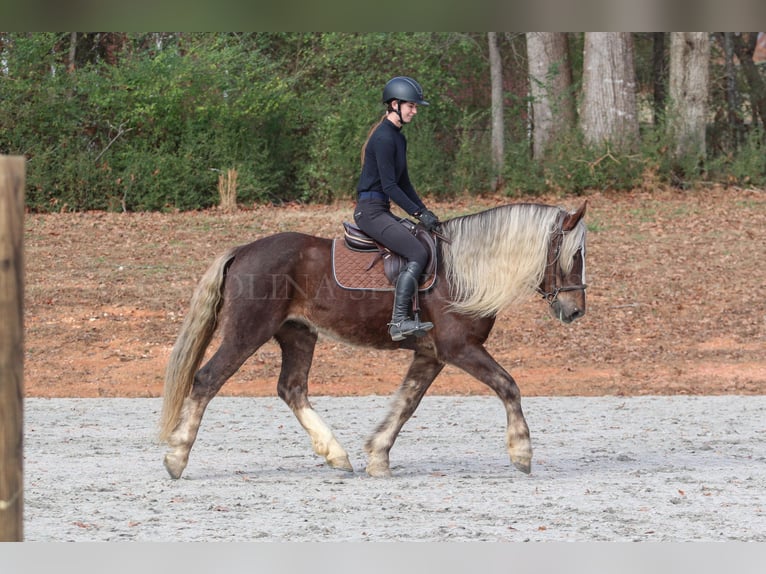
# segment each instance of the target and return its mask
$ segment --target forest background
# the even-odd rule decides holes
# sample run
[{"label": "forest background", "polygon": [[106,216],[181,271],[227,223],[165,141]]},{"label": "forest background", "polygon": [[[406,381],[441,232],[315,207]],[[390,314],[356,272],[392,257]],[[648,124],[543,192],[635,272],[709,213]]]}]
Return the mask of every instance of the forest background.
[{"label": "forest background", "polygon": [[766,183],[764,66],[757,62],[758,33],[90,33],[0,33],[0,153],[27,157],[27,208],[33,211],[162,211],[204,209],[222,203],[227,180],[241,206],[265,203],[326,202],[353,197],[359,170],[359,151],[369,129],[384,112],[379,98],[385,81],[398,74],[417,78],[431,103],[406,130],[411,174],[419,193],[442,200],[491,192],[511,196],[555,192],[578,194],[593,190],[623,190],[664,185],[682,188],[710,185],[761,187]]}]

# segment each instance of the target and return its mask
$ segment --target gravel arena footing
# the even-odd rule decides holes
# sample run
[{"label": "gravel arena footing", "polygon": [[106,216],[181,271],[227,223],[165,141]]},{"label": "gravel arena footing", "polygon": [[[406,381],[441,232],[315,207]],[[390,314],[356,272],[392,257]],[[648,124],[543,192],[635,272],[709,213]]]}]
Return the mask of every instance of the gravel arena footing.
[{"label": "gravel arena footing", "polygon": [[24,537],[26,541],[261,541],[324,542],[355,541],[766,541],[766,396],[532,397],[521,402],[531,431],[534,453],[532,475],[523,475],[511,466],[504,447],[505,414],[495,397],[426,396],[391,450],[392,479],[375,479],[365,475],[364,441],[386,413],[390,397],[319,397],[311,401],[351,456],[353,474],[332,469],[311,451],[310,440],[286,406],[277,398],[217,397],[209,406],[183,478],[171,481],[161,463],[166,448],[155,440],[161,399],[25,399]]}]

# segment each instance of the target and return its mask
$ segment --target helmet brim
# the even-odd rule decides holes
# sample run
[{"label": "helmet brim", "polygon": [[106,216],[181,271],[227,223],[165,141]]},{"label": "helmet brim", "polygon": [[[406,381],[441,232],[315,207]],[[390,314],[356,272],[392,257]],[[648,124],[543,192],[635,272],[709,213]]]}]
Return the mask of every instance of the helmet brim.
[{"label": "helmet brim", "polygon": [[388,104],[392,101],[397,100],[398,100],[405,103],[413,103],[424,106],[428,106],[431,104],[427,101],[423,100],[410,100],[394,98],[391,98],[391,99],[383,103]]}]

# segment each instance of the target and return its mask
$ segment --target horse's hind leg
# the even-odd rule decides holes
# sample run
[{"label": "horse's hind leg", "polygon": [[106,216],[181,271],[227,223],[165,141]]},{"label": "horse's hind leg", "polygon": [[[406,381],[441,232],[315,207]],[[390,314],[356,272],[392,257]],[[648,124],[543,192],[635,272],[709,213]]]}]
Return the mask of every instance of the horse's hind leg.
[{"label": "horse's hind leg", "polygon": [[197,435],[205,409],[210,399],[203,400],[186,397],[184,401],[179,422],[167,440],[170,449],[166,454],[163,461],[165,467],[171,478],[176,479],[180,478],[188,463],[189,455]]},{"label": "horse's hind leg", "polygon": [[402,427],[416,410],[428,388],[445,365],[433,357],[416,353],[403,382],[397,391],[385,419],[381,422],[366,443],[365,448],[369,456],[366,470],[369,475],[375,477],[386,477],[391,476],[389,460],[389,453]]},{"label": "horse's hind leg", "polygon": [[184,401],[179,422],[167,441],[170,448],[164,458],[164,465],[170,476],[176,480],[180,477],[188,463],[189,455],[196,438],[206,407],[223,385],[241,366],[268,338],[264,336],[258,337],[252,336],[245,341],[239,340],[232,334],[224,337],[219,348],[211,358],[194,376],[194,381],[190,394]]},{"label": "horse's hind leg", "polygon": [[347,453],[337,440],[332,431],[312,407],[308,399],[308,376],[318,335],[303,323],[291,321],[284,324],[274,336],[282,349],[282,365],[277,389],[278,395],[290,408],[311,439],[313,448],[316,454],[323,456],[331,467],[347,471],[354,471]]}]

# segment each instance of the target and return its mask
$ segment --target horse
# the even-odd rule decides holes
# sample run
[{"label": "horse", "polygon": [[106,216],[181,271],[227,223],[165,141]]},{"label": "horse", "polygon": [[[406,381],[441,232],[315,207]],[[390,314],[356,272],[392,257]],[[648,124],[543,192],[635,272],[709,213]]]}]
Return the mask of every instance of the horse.
[{"label": "horse", "polygon": [[[332,277],[332,240],[297,232],[276,233],[229,249],[216,258],[198,282],[166,367],[159,438],[169,446],[163,463],[172,480],[181,478],[207,406],[224,384],[258,348],[273,338],[280,345],[282,358],[277,391],[309,436],[314,450],[332,468],[354,472],[347,453],[330,428],[313,409],[308,397],[308,377],[318,336],[329,337],[354,346],[388,350],[412,350],[412,360],[385,416],[364,444],[368,459],[365,471],[372,477],[391,477],[389,453],[403,425],[413,415],[427,390],[447,363],[457,367],[494,390],[507,411],[506,448],[512,464],[523,473],[531,473],[532,450],[529,431],[521,406],[521,393],[514,379],[484,347],[500,311],[537,292],[548,303],[551,316],[567,324],[585,315],[585,264],[586,246],[585,203],[574,212],[541,203],[511,203],[442,221],[437,252],[439,264],[434,287],[418,296],[420,313],[435,326],[423,336],[393,342],[386,331],[393,303],[393,292],[375,292],[374,296],[360,296],[360,292],[342,288]],[[199,368],[215,333],[220,344],[204,366]]]}]

